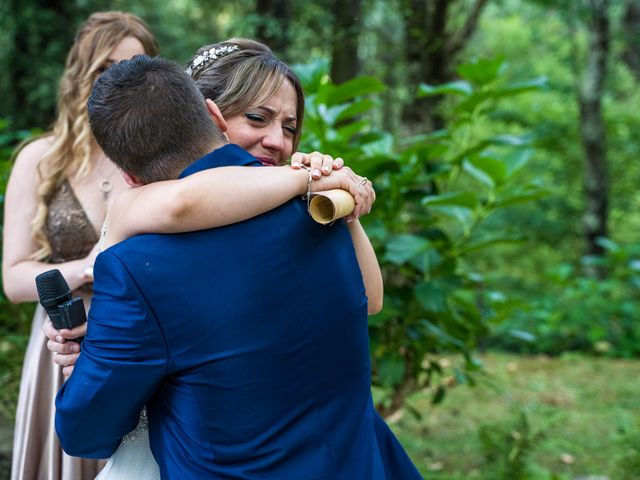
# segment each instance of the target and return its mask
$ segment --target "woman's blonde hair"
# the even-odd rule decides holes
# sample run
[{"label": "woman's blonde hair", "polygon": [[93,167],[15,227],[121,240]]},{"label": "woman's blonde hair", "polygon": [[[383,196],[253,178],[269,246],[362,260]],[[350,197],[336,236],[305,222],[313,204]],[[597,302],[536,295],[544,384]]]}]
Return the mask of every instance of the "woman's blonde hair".
[{"label": "woman's blonde hair", "polygon": [[41,181],[38,191],[38,206],[36,215],[32,222],[32,234],[39,248],[32,258],[40,260],[47,258],[51,250],[46,234],[46,222],[48,214],[48,205],[56,190],[66,177],[75,174],[79,179],[91,172],[91,149],[95,146],[89,125],[86,104],[94,82],[114,48],[126,37],[133,37],[140,41],[146,54],[153,56],[157,55],[158,48],[155,38],[145,23],[137,16],[125,12],[112,11],[94,13],[80,26],[66,61],[65,68],[60,84],[58,98],[58,114],[51,130],[43,135],[52,139],[51,147],[38,163],[38,171]]},{"label": "woman's blonde hair", "polygon": [[301,82],[289,66],[277,58],[267,46],[257,41],[244,38],[232,38],[226,41],[205,46],[198,49],[187,65],[187,69],[204,97],[214,101],[225,118],[241,113],[257,101],[259,97],[270,98],[278,89],[285,79],[291,82],[297,94],[296,116],[297,126],[293,142],[293,151],[296,151],[300,138],[304,113],[304,95]]}]

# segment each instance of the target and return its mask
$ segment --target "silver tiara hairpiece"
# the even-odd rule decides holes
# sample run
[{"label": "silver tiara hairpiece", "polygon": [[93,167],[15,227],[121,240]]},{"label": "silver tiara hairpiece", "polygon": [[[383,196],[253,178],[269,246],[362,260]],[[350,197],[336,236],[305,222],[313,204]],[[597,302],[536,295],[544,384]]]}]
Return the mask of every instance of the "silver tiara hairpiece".
[{"label": "silver tiara hairpiece", "polygon": [[204,67],[206,63],[217,59],[235,51],[239,50],[239,46],[234,44],[229,45],[224,45],[206,50],[194,58],[193,62],[186,68],[186,73],[190,75],[197,69]]}]

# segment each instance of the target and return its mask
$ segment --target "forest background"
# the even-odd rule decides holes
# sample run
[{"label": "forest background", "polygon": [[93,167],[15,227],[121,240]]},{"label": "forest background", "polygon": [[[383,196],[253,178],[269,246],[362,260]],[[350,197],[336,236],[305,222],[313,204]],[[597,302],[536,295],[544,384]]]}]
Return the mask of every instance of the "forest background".
[{"label": "forest background", "polygon": [[[417,426],[444,405],[464,400],[446,396],[455,389],[493,382],[492,361],[482,356],[488,351],[555,356],[579,363],[595,357],[630,359],[633,370],[640,354],[640,203],[638,158],[640,151],[640,0],[321,0],[307,3],[282,0],[197,0],[67,1],[3,0],[0,6],[0,168],[2,192],[11,168],[10,154],[20,141],[47,129],[54,117],[58,81],[77,25],[93,11],[115,9],[133,12],[145,19],[158,38],[162,55],[183,64],[199,46],[237,35],[263,39],[284,60],[294,65],[305,86],[307,104],[301,149],[342,156],[352,168],[373,180],[379,199],[364,224],[376,248],[385,276],[385,308],[370,320],[374,392],[379,411],[392,420],[406,412]],[[431,451],[417,462],[427,476],[442,478],[564,478],[559,466],[534,467],[526,458],[538,440],[523,409],[502,437],[478,433],[484,461],[468,467],[441,466]],[[23,351],[28,337],[33,306],[14,306],[3,298],[0,307],[0,415],[13,419]],[[640,437],[629,432],[638,431],[640,420],[637,407],[621,429],[625,447],[617,446],[612,471],[621,478],[640,478]],[[430,433],[416,427],[424,442],[428,446]],[[574,462],[563,456],[563,468]]]}]

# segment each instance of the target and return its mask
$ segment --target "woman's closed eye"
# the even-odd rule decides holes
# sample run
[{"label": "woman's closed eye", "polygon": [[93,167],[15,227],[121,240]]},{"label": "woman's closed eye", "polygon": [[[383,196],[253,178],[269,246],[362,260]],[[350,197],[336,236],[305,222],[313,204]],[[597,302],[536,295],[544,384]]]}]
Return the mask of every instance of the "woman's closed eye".
[{"label": "woman's closed eye", "polygon": [[265,119],[262,115],[251,113],[246,113],[245,116],[248,120],[257,123],[265,123]]},{"label": "woman's closed eye", "polygon": [[[245,117],[251,122],[258,125],[262,126],[266,125],[268,121],[266,117],[260,114],[252,113],[244,113]],[[297,126],[289,124],[282,125],[282,127],[288,135],[295,136],[297,133]]]},{"label": "woman's closed eye", "polygon": [[285,125],[284,124],[283,129],[289,133],[293,136],[295,136],[297,133],[297,127],[292,125]]}]

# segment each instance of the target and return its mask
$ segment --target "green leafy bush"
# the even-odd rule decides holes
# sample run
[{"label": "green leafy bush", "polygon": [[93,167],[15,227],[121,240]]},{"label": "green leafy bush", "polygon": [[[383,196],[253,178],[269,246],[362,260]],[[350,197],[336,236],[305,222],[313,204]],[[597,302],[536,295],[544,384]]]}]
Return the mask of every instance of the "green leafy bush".
[{"label": "green leafy bush", "polygon": [[478,341],[488,333],[490,324],[499,321],[509,308],[509,300],[486,284],[483,273],[471,269],[466,261],[472,256],[486,252],[496,244],[519,240],[501,231],[482,233],[479,228],[491,214],[521,202],[527,202],[544,194],[543,187],[534,183],[520,183],[517,178],[531,155],[530,140],[526,134],[515,136],[486,131],[485,121],[505,98],[540,88],[545,82],[541,79],[515,83],[506,82],[504,61],[486,60],[460,66],[461,80],[440,86],[422,86],[419,95],[452,95],[451,113],[448,129],[399,139],[373,126],[370,115],[377,103],[374,96],[386,87],[374,77],[358,77],[340,85],[331,84],[326,74],[327,62],[319,61],[296,68],[308,92],[302,150],[315,150],[341,157],[359,173],[373,180],[378,196],[374,214],[364,218],[363,222],[376,250],[383,269],[385,284],[385,305],[381,313],[370,318],[370,329],[374,384],[385,392],[378,407],[386,415],[402,406],[407,395],[418,388],[431,387],[434,403],[442,400],[452,379],[444,379],[438,362],[429,360],[431,355],[441,352],[458,352],[464,360],[464,367],[455,371],[454,383],[471,383],[480,366],[473,353]]},{"label": "green leafy bush", "polygon": [[[517,311],[512,318],[498,327],[489,344],[510,350],[537,353],[559,354],[569,350],[576,350],[618,357],[636,357],[640,355],[640,325],[638,321],[640,308],[640,243],[625,246],[619,245],[608,239],[601,239],[600,244],[605,248],[606,254],[604,258],[584,257],[579,265],[563,263],[548,271],[545,291],[539,293],[528,302],[528,308]],[[584,276],[583,271],[585,267],[594,264],[603,267],[607,274],[606,278],[600,279]],[[524,342],[508,333],[515,331],[528,331],[531,335]]]}]

